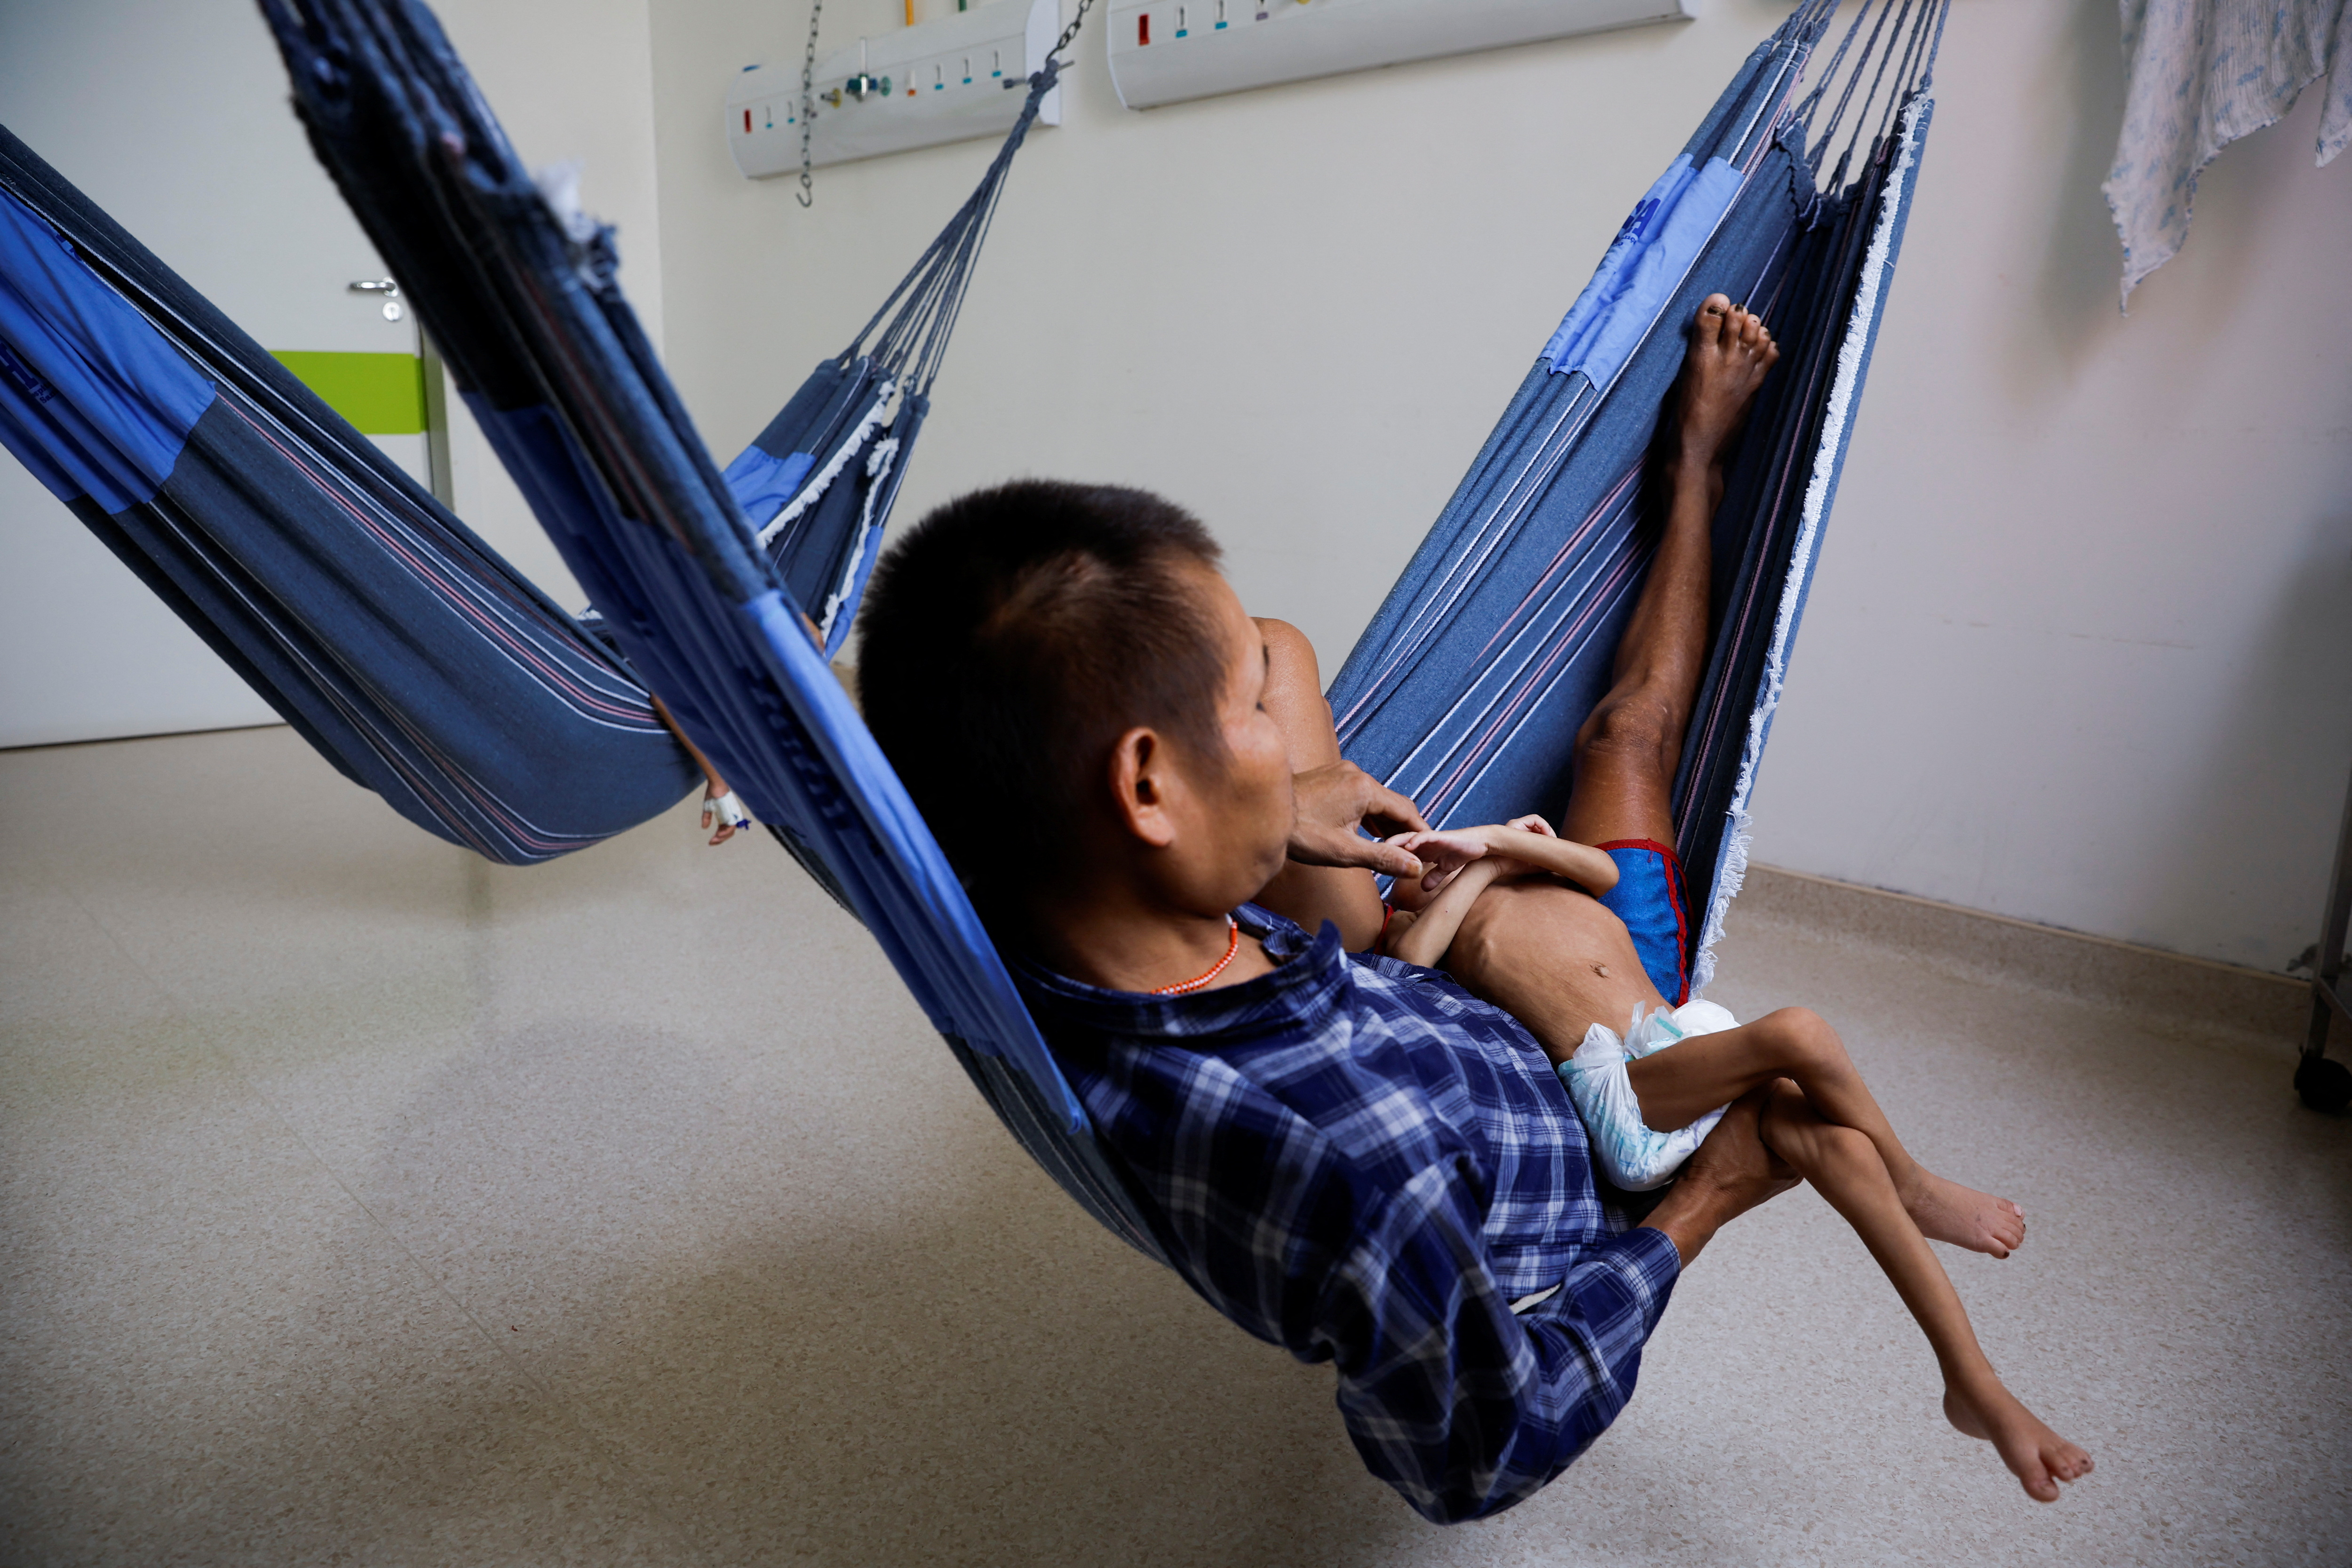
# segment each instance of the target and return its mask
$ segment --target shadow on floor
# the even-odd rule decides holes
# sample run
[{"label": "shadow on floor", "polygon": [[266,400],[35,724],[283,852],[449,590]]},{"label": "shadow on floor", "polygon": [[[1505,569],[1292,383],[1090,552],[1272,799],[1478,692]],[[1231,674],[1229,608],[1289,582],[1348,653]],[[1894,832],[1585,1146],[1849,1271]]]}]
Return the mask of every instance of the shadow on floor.
[{"label": "shadow on floor", "polygon": [[[613,1097],[614,1082],[677,1060],[670,1042],[534,1026],[450,1063],[401,1121],[411,1138],[385,1151],[370,1203],[396,1234],[470,1236],[469,1255],[441,1261],[410,1243],[549,1404],[593,1435],[604,1460],[719,1561],[1064,1563],[1082,1542],[1089,1560],[1363,1563],[1404,1555],[1432,1530],[1364,1471],[1331,1405],[1331,1374],[1244,1337],[1171,1276],[1099,1231],[1034,1168],[974,1101],[926,1118],[926,1148],[902,1151],[845,1105],[828,1118],[707,1087],[583,1144],[563,1097],[585,1050],[602,1104],[653,1104],[658,1090]],[[470,1486],[467,1436],[479,1415],[461,1404],[369,1422],[401,1433],[379,1461],[416,1498]],[[651,1245],[623,1218],[572,1212],[575,1193],[627,1190],[629,1163],[673,1149],[660,1176],[702,1202],[657,1220],[668,1234]],[[575,1293],[558,1299],[482,1263],[511,1237],[519,1261],[550,1236],[613,1248],[608,1269],[569,1269]],[[814,1121],[841,1138],[829,1148],[779,1152],[773,1184],[746,1186],[746,1147]],[[471,1194],[430,1225],[404,1172],[472,1170]],[[533,1148],[529,1125],[572,1127],[565,1149]],[[289,1479],[253,1478],[265,1493]]]}]

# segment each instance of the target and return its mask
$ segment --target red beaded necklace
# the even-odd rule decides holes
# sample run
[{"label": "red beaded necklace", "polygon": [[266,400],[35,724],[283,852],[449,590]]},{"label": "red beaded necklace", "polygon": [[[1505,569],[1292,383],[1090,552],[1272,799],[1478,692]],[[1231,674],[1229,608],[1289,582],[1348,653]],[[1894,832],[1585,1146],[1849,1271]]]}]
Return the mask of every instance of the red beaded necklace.
[{"label": "red beaded necklace", "polygon": [[1239,933],[1237,923],[1229,913],[1229,945],[1224,954],[1205,973],[1192,980],[1155,989],[1150,994],[1169,996],[1186,994],[1202,989],[1213,982],[1231,964],[1238,951]]}]

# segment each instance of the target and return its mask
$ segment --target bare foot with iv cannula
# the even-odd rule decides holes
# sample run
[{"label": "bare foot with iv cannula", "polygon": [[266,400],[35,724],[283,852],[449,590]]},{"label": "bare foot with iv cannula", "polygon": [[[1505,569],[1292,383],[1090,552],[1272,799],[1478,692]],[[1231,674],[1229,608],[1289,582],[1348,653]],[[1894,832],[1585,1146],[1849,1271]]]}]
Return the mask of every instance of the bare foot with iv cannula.
[{"label": "bare foot with iv cannula", "polygon": [[739,830],[750,827],[751,818],[709,758],[690,740],[658,696],[650,698],[656,715],[706,776],[706,787],[700,820],[701,829],[714,832],[709,846],[715,847],[731,840]]},{"label": "bare foot with iv cannula", "polygon": [[[740,830],[748,831],[753,820],[740,798],[726,783],[710,759],[689,737],[660,698],[648,693],[656,715],[706,776],[706,788],[700,816],[700,829],[713,833],[708,844],[712,847],[732,840]],[[799,618],[821,658],[824,656],[824,637],[816,624],[803,612]]]},{"label": "bare foot with iv cannula", "polygon": [[1928,1338],[1946,1378],[1945,1413],[1959,1430],[1991,1442],[2030,1496],[2047,1502],[2093,1467],[2089,1456],[2042,1424],[2003,1386],[1982,1352],[1928,1237],[2002,1257],[2024,1239],[2020,1210],[1925,1171],[1899,1142],[1832,1028],[1806,1009],[1785,1009],[1743,1026],[1708,1003],[1671,1009],[1659,986],[1687,993],[1675,914],[1664,921],[1664,959],[1639,951],[1630,921],[1652,921],[1640,880],[1619,885],[1619,868],[1658,863],[1659,886],[1680,899],[1670,789],[1707,652],[1710,529],[1722,491],[1721,463],[1777,353],[1760,321],[1718,294],[1699,310],[1655,478],[1670,488],[1659,547],[1617,653],[1613,685],[1577,735],[1574,785],[1557,838],[1538,821],[1392,839],[1432,868],[1399,901],[1422,908],[1391,922],[1381,943],[1394,957],[1445,964],[1469,989],[1519,1018],[1559,1068],[1603,1161],[1647,1161],[1636,1186],[1664,1182],[1727,1105],[1756,1091],[1768,1097],[1759,1129],[1765,1145],[1818,1190],[1855,1228]]}]

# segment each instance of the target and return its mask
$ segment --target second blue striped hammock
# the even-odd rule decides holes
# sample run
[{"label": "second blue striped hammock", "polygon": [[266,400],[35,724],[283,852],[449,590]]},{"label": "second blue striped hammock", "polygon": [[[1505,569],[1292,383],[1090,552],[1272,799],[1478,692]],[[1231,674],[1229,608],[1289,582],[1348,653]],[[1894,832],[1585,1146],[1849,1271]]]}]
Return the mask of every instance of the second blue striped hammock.
[{"label": "second blue striped hammock", "polygon": [[[593,844],[665,811],[690,789],[696,776],[600,615],[569,616],[237,327],[23,143],[0,128],[0,441],[303,737],[346,776],[435,835],[506,864],[534,864]],[[773,568],[821,626],[831,655],[845,642],[1008,170],[1039,107],[1039,90],[969,198],[846,350],[824,362],[726,472],[730,494]],[[467,378],[479,355],[452,352],[463,395],[478,408],[497,403],[500,387]],[[503,455],[526,489],[562,480]],[[594,226],[569,212],[562,220],[594,249]]]},{"label": "second blue striped hammock", "polygon": [[[1700,961],[1739,878],[1744,817],[1899,252],[1932,105],[1927,91],[1947,0],[1867,0],[1809,94],[1801,86],[1835,0],[1807,0],[1752,56],[1623,228],[1331,690],[1348,753],[1451,821],[1558,809],[1574,731],[1606,683],[1616,637],[1652,545],[1642,503],[1642,467],[1697,301],[1716,290],[1760,307],[1785,351],[1751,417],[1716,524],[1718,630],[1675,796]],[[1052,1176],[1104,1225],[1151,1257],[1168,1256],[1155,1217],[1093,1130],[937,843],[803,628],[804,598],[761,549],[647,347],[609,268],[541,202],[428,11],[415,0],[265,0],[317,151],[434,332],[494,395],[479,407],[558,545],[655,689],[691,699],[690,729],[754,808],[871,931],[994,1110]]]}]

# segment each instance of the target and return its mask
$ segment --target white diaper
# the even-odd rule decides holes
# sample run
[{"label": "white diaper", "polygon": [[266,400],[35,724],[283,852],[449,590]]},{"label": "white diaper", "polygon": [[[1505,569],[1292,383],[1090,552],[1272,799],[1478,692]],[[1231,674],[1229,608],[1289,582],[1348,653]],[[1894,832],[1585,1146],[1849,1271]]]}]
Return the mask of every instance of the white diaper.
[{"label": "white diaper", "polygon": [[1570,1061],[1560,1065],[1559,1071],[1590,1134],[1602,1169],[1613,1184],[1631,1192],[1649,1191],[1664,1184],[1700,1145],[1728,1107],[1717,1108],[1683,1129],[1666,1134],[1651,1130],[1643,1121],[1638,1100],[1630,1084],[1626,1063],[1664,1049],[1686,1037],[1734,1028],[1738,1022],[1727,1009],[1707,1001],[1694,1001],[1675,1011],[1661,1007],[1645,1019],[1637,1005],[1623,1038],[1602,1025],[1593,1024]]}]

